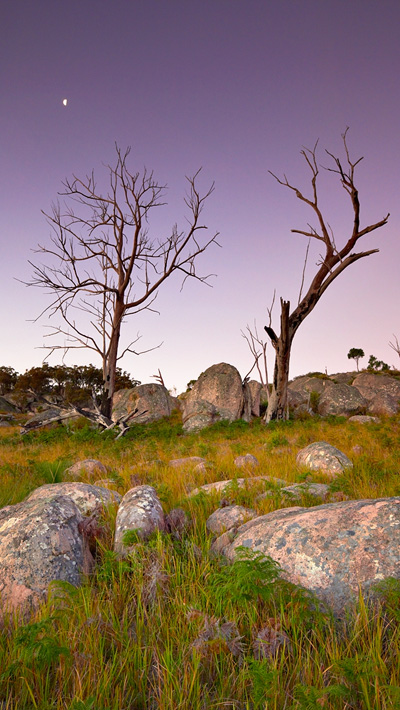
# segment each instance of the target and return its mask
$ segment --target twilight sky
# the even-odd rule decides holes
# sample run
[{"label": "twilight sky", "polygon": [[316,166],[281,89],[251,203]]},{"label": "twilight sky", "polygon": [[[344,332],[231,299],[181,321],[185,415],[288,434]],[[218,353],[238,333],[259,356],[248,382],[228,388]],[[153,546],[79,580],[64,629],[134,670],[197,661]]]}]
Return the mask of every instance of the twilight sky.
[{"label": "twilight sky", "polygon": [[[337,372],[353,368],[346,354],[354,346],[391,364],[400,365],[398,357],[387,345],[394,333],[400,338],[399,218],[400,4],[397,0],[73,0],[67,2],[2,0],[0,11],[1,258],[0,263],[1,316],[0,365],[10,365],[20,372],[42,362],[46,319],[31,322],[49,302],[43,292],[25,286],[15,279],[29,280],[31,272],[28,262],[38,242],[49,243],[50,228],[40,210],[48,211],[66,177],[87,175],[94,168],[99,186],[108,186],[105,164],[114,162],[115,140],[122,148],[131,145],[130,166],[133,172],[147,166],[168,189],[168,206],[158,210],[150,228],[155,237],[175,222],[184,227],[185,178],[202,166],[202,187],[216,183],[202,216],[211,233],[219,230],[221,249],[212,246],[197,262],[200,273],[216,273],[211,289],[191,279],[181,293],[179,276],[163,284],[156,305],[161,315],[146,312],[125,321],[123,344],[140,332],[143,351],[163,341],[162,348],[141,356],[127,355],[120,365],[142,382],[149,382],[160,367],[167,387],[181,391],[209,365],[224,361],[235,365],[244,377],[253,361],[240,331],[255,320],[261,334],[274,291],[296,306],[307,240],[289,230],[306,228],[313,216],[292,192],[276,183],[267,170],[286,176],[310,195],[309,174],[300,153],[302,146],[313,147],[319,137],[321,164],[328,165],[324,148],[342,156],[341,134],[349,125],[348,142],[353,158],[364,157],[357,174],[362,226],[392,213],[387,226],[360,241],[360,251],[379,246],[380,252],[350,266],[330,287],[296,335],[292,349],[291,377],[314,370]],[[320,200],[338,247],[343,245],[352,226],[349,199],[332,174],[322,170]],[[100,363],[90,352],[77,351],[65,360],[67,364]],[[318,241],[309,256],[305,284],[309,282],[320,253]],[[278,330],[280,309],[275,305],[273,323]],[[270,372],[273,364],[273,349],[268,345]]]}]

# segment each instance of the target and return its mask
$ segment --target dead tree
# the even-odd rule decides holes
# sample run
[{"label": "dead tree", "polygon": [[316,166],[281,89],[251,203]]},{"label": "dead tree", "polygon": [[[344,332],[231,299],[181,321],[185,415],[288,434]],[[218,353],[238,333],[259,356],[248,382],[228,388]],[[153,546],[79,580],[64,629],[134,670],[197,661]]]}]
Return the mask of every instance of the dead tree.
[{"label": "dead tree", "polygon": [[362,159],[352,161],[348,150],[347,129],[342,136],[344,148],[344,161],[327,151],[326,153],[332,161],[332,166],[325,169],[337,175],[351,203],[353,214],[351,230],[343,247],[337,248],[332,230],[321,211],[318,200],[317,183],[320,170],[316,158],[317,143],[312,150],[304,148],[301,152],[311,173],[311,196],[307,197],[295,186],[290,183],[285,175],[282,179],[271,173],[278,183],[290,189],[300,201],[309,206],[317,220],[317,228],[308,224],[308,229],[291,229],[292,232],[306,236],[310,242],[315,239],[323,244],[324,252],[317,264],[318,268],[309,285],[306,294],[302,296],[306,262],[303,269],[302,285],[297,306],[291,311],[290,302],[281,298],[280,330],[278,335],[270,325],[264,327],[276,352],[272,389],[264,421],[287,418],[287,394],[291,348],[294,336],[302,322],[310,314],[329,285],[349,266],[360,259],[376,253],[378,249],[356,252],[352,251],[361,238],[387,224],[389,214],[377,222],[360,228],[360,204],[358,191],[355,182],[355,169]]},{"label": "dead tree", "polygon": [[[200,276],[196,270],[196,258],[217,240],[217,234],[205,238],[206,226],[199,221],[204,204],[214,189],[214,184],[202,195],[197,186],[199,171],[192,177],[187,178],[188,190],[185,200],[188,209],[187,228],[180,232],[176,223],[167,235],[156,238],[150,237],[148,226],[150,212],[164,204],[165,187],[156,181],[152,172],[131,173],[127,165],[130,148],[123,152],[116,144],[116,167],[108,166],[109,188],[104,192],[97,188],[93,172],[82,180],[75,176],[63,183],[64,190],[60,194],[64,199],[63,205],[56,203],[50,215],[44,213],[53,230],[50,245],[40,245],[36,251],[46,257],[46,264],[30,263],[33,268],[33,278],[27,285],[41,288],[51,295],[51,303],[39,316],[46,314],[60,320],[61,324],[51,327],[48,336],[61,336],[66,342],[53,344],[48,350],[87,348],[97,353],[102,358],[103,376],[103,391],[100,410],[106,421],[111,417],[117,362],[128,352],[139,354],[134,348],[138,337],[120,352],[120,339],[122,323],[126,317],[152,308],[160,286],[175,272],[182,275],[182,287],[188,277],[207,283],[209,276]],[[78,318],[82,312],[87,316]]]},{"label": "dead tree", "polygon": [[398,339],[397,336],[393,335],[394,341],[395,342],[389,342],[389,346],[399,355],[400,358],[400,344]]}]

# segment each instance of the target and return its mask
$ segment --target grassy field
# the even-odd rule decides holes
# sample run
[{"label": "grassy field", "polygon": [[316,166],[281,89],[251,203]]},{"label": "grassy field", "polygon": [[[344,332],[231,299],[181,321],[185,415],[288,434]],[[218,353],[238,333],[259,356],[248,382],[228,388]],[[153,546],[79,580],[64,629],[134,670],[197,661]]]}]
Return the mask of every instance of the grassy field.
[{"label": "grassy field", "polygon": [[[361,596],[339,624],[305,592],[279,579],[279,571],[268,559],[251,556],[229,566],[209,554],[211,540],[205,529],[206,518],[218,507],[220,496],[187,496],[190,490],[205,483],[245,475],[234,466],[234,457],[251,452],[261,464],[248,476],[264,474],[292,482],[305,480],[305,472],[296,468],[296,452],[311,442],[325,440],[352,458],[355,467],[330,484],[353,499],[400,495],[400,417],[363,425],[336,418],[315,418],[273,424],[265,428],[260,422],[220,424],[196,434],[184,435],[177,413],[169,419],[132,429],[125,438],[115,441],[111,433],[101,434],[82,423],[34,432],[21,438],[16,428],[0,429],[0,507],[19,502],[41,484],[63,481],[65,468],[79,459],[96,458],[106,464],[120,494],[141,483],[154,485],[166,512],[180,505],[191,519],[190,529],[179,538],[160,533],[145,544],[138,543],[133,554],[121,563],[112,552],[115,510],[109,509],[102,520],[103,534],[97,549],[96,571],[77,589],[65,584],[53,585],[47,603],[28,621],[8,617],[0,634],[0,709],[136,710],[221,708],[242,710],[359,709],[381,710],[400,708],[400,585],[394,579],[381,586],[381,604],[367,608]],[[283,505],[278,495],[256,500],[266,483],[240,489],[233,484],[228,493],[230,501],[250,506],[262,515]],[[171,459],[199,455],[208,461],[205,472],[167,466]],[[314,474],[312,481],[329,482],[323,475]],[[302,505],[316,505],[318,500],[304,499]]]}]

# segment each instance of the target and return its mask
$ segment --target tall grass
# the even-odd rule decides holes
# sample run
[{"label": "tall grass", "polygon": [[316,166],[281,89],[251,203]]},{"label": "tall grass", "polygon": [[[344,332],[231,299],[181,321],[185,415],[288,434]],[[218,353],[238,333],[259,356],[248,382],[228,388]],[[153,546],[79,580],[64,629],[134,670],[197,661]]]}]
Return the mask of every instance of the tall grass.
[{"label": "tall grass", "polygon": [[[326,440],[351,457],[355,465],[331,484],[352,498],[399,495],[400,417],[365,426],[340,419],[291,421],[264,428],[260,423],[220,424],[196,434],[183,435],[179,417],[135,428],[119,442],[82,424],[35,432],[21,439],[17,430],[0,430],[0,506],[18,502],[39,485],[64,480],[64,469],[82,458],[97,458],[107,465],[116,487],[122,494],[139,482],[155,485],[166,512],[180,504],[192,522],[180,537],[157,532],[148,543],[137,542],[127,560],[118,560],[112,551],[112,511],[104,522],[105,534],[97,550],[97,566],[79,589],[65,583],[52,584],[47,602],[29,619],[6,617],[0,635],[0,710],[133,710],[227,708],[246,710],[355,709],[393,710],[400,707],[400,582],[391,579],[380,584],[380,604],[367,605],[361,595],[339,624],[310,594],[283,581],[278,567],[260,555],[241,556],[230,566],[210,554],[210,539],[204,526],[208,515],[218,506],[220,495],[187,497],[190,489],[215,480],[268,475],[292,482],[304,480],[304,471],[296,469],[296,451],[315,440]],[[229,500],[247,504],[262,514],[283,504],[278,494],[258,500],[265,483],[241,489],[233,483],[228,492]],[[170,467],[168,461],[185,456],[201,456],[208,461],[204,470]],[[233,465],[236,455],[252,452],[261,465],[245,472]],[[312,475],[313,481],[330,482],[321,474]],[[305,498],[303,505],[319,503]]]}]

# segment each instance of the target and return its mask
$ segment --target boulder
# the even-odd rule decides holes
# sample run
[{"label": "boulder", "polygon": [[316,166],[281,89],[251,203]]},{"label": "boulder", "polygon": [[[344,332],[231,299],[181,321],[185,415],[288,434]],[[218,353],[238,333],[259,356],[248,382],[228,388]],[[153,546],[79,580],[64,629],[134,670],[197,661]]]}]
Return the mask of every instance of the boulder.
[{"label": "boulder", "polygon": [[84,519],[82,514],[70,495],[41,494],[33,495],[21,503],[3,508],[0,512],[0,561],[1,567],[0,590],[0,617],[2,612],[19,610],[24,613],[35,609],[39,603],[46,599],[49,584],[54,581],[66,581],[75,586],[80,586],[82,573],[90,572],[93,561],[86,538],[80,531],[80,525]]},{"label": "boulder", "polygon": [[332,384],[323,390],[320,396],[318,404],[318,413],[323,416],[332,415],[340,415],[349,416],[359,414],[364,412],[368,403],[357,389],[347,384]]},{"label": "boulder", "polygon": [[209,402],[202,400],[182,400],[183,424],[183,428],[186,433],[203,429],[221,420],[221,418],[215,406]]},{"label": "boulder", "polygon": [[384,393],[390,395],[400,401],[400,381],[390,375],[382,374],[376,374],[367,372],[363,372],[356,376],[353,382],[353,387],[357,388],[363,397],[370,403],[373,401],[377,394],[382,394]]},{"label": "boulder", "polygon": [[287,485],[287,482],[281,479],[268,476],[257,476],[249,478],[241,478],[224,480],[213,482],[192,490],[189,495],[190,498],[202,492],[207,494],[212,493],[224,493],[229,487],[234,485],[239,488],[243,488],[247,486],[258,484],[263,481],[266,481],[278,486]]},{"label": "boulder", "polygon": [[234,366],[224,363],[212,366],[202,373],[191,389],[182,400],[183,422],[183,428],[187,431],[189,427],[193,428],[192,420],[196,410],[194,403],[200,402],[204,408],[204,403],[211,406],[209,415],[231,422],[241,418],[244,405],[244,397],[241,376]]},{"label": "boulder", "polygon": [[118,492],[110,490],[105,487],[78,482],[66,482],[55,484],[46,484],[36,489],[28,496],[27,501],[40,500],[50,500],[60,495],[69,497],[75,503],[82,515],[89,515],[100,508],[104,508],[115,503],[119,504],[121,500],[121,496]]},{"label": "boulder", "polygon": [[291,382],[289,386],[291,391],[297,392],[301,394],[305,400],[308,399],[311,392],[316,392],[321,394],[334,384],[328,377],[323,377],[303,376],[297,378]]},{"label": "boulder", "polygon": [[394,416],[399,412],[400,406],[400,398],[385,391],[379,391],[369,403],[369,411],[372,415],[385,416]]},{"label": "boulder", "polygon": [[[127,421],[129,425],[136,423],[148,423],[170,415],[172,411],[176,408],[175,400],[163,385],[154,383],[139,385],[133,388],[120,390],[115,393],[113,407],[113,420],[117,420],[131,413],[133,418]],[[136,408],[138,413],[133,415]]]},{"label": "boulder", "polygon": [[99,461],[95,459],[83,459],[85,460],[78,461],[67,469],[65,470],[64,474],[69,478],[77,480],[83,477],[91,478],[101,476],[107,476],[108,472],[107,467]]},{"label": "boulder", "polygon": [[348,421],[352,421],[357,422],[362,424],[371,423],[376,423],[380,420],[376,417],[368,415],[354,415],[350,417]]},{"label": "boulder", "polygon": [[236,548],[241,545],[269,556],[282,566],[284,579],[313,591],[319,599],[340,615],[349,603],[356,600],[360,587],[365,596],[370,593],[374,584],[388,577],[400,578],[400,497],[369,500],[348,501],[307,508],[290,508],[276,511],[254,519],[239,527],[234,535],[230,532],[215,541],[214,549],[233,561]]},{"label": "boulder", "polygon": [[114,550],[120,557],[127,556],[133,548],[123,544],[123,536],[127,531],[134,530],[140,539],[144,540],[148,539],[153,532],[165,529],[165,522],[164,515],[160,501],[154,488],[148,485],[139,485],[129,490],[122,499],[121,503],[119,507],[116,519]]},{"label": "boulder", "polygon": [[255,417],[260,417],[260,409],[261,395],[262,385],[258,381],[254,380],[250,380],[248,383],[248,387],[250,392],[251,404],[251,415]]},{"label": "boulder", "polygon": [[345,469],[354,466],[347,456],[335,447],[323,441],[313,443],[298,452],[296,459],[297,466],[305,467],[313,471],[320,471],[332,477],[344,471]]},{"label": "boulder", "polygon": [[17,407],[10,401],[5,397],[4,396],[0,396],[0,412],[11,413],[9,414],[15,413],[19,411]]},{"label": "boulder", "polygon": [[240,505],[228,505],[213,512],[206,521],[206,527],[209,533],[220,535],[224,532],[240,526],[248,520],[257,517],[257,513],[253,510]]}]

